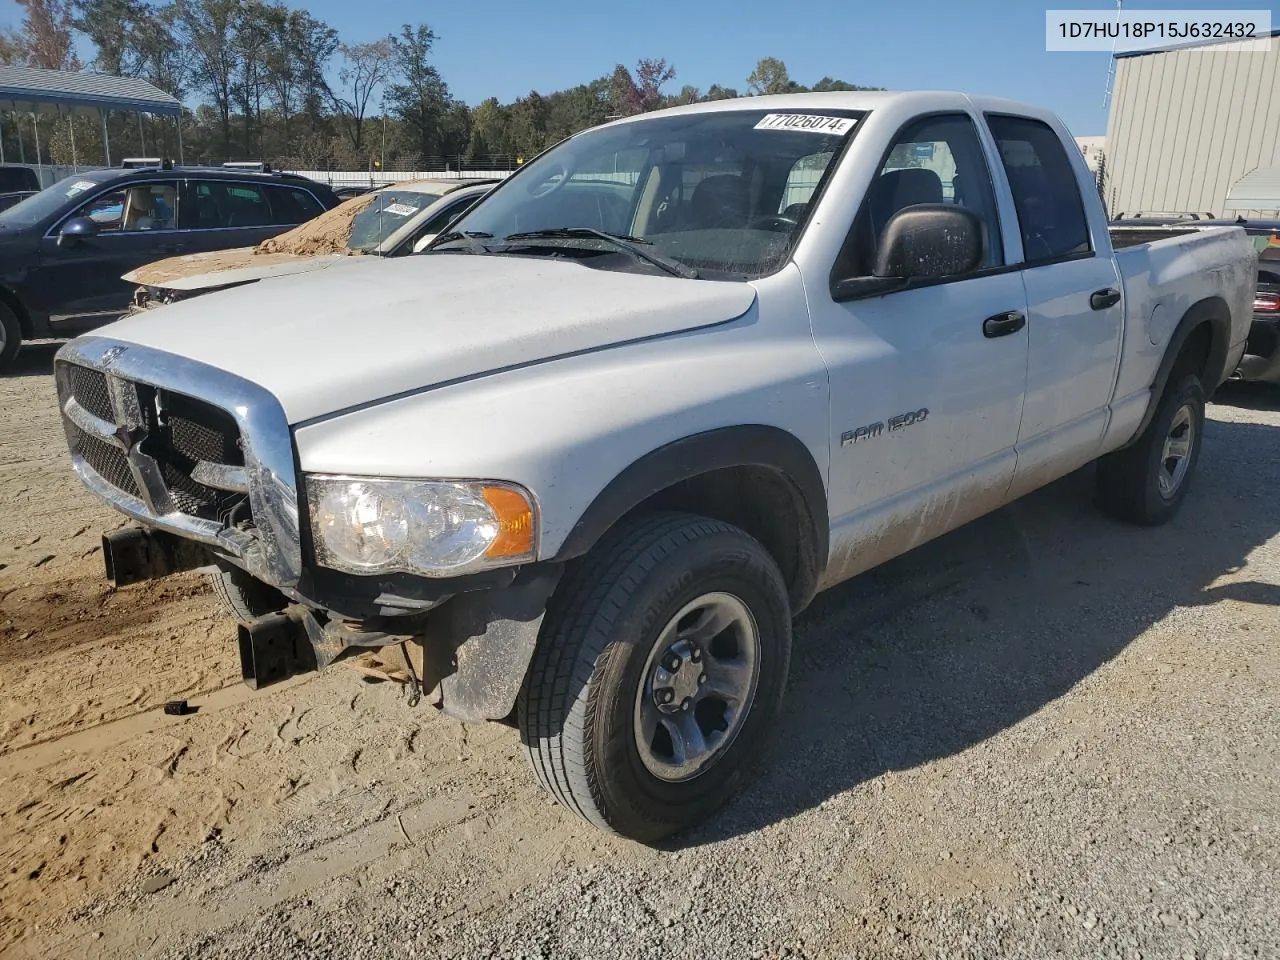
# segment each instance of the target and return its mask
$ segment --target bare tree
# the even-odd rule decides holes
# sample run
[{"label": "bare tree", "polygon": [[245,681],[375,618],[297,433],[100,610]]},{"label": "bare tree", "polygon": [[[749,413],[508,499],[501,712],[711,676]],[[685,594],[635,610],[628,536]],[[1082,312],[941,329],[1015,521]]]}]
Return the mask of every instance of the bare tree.
[{"label": "bare tree", "polygon": [[342,91],[333,93],[332,98],[342,130],[356,152],[360,152],[363,146],[364,122],[370,101],[389,76],[394,50],[394,41],[389,37],[377,41],[352,45],[342,44],[339,49],[343,62],[339,75]]}]

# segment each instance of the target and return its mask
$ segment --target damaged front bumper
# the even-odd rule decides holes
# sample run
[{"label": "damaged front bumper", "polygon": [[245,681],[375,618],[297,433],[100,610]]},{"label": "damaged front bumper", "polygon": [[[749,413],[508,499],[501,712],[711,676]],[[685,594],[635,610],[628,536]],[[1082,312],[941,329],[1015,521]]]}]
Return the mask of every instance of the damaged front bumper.
[{"label": "damaged front bumper", "polygon": [[[433,596],[392,597],[377,583],[355,583],[362,578],[334,575],[328,586],[344,585],[323,605],[305,601],[292,590],[281,608],[237,628],[243,681],[254,690],[312,670],[321,670],[354,651],[403,644],[429,701],[456,719],[474,722],[506,718],[513,709],[535,647],[547,601],[559,580],[561,568],[558,564],[537,564],[507,572],[491,582],[468,578],[424,584]],[[206,546],[160,530],[132,527],[103,534],[103,551],[107,576],[118,588],[184,571],[214,566],[216,560],[227,560]],[[354,619],[333,613],[333,604],[357,604],[370,614]],[[396,589],[413,594],[402,582]]]}]

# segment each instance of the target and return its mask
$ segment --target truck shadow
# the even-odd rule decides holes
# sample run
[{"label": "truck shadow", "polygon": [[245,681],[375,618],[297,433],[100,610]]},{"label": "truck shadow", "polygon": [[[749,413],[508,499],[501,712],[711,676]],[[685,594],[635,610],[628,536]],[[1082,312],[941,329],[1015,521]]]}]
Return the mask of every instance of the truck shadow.
[{"label": "truck shadow", "polygon": [[23,344],[14,360],[11,368],[0,376],[10,378],[48,376],[52,374],[54,356],[65,341],[40,341]]},{"label": "truck shadow", "polygon": [[694,846],[753,831],[801,812],[888,771],[905,770],[966,750],[1032,715],[1120,653],[1135,638],[1175,609],[1229,600],[1280,605],[1280,586],[1241,578],[1220,586],[1215,581],[1246,566],[1250,552],[1280,531],[1280,501],[1269,494],[1280,478],[1280,428],[1210,420],[1195,482],[1179,517],[1163,528],[1143,529],[1111,521],[1092,508],[1093,470],[1088,468],[819,597],[796,622],[791,676],[781,717],[757,778],[713,820],[675,839],[679,846]]},{"label": "truck shadow", "polygon": [[1214,402],[1243,409],[1259,411],[1280,411],[1280,387],[1269,383],[1229,381],[1221,386],[1214,397]]}]

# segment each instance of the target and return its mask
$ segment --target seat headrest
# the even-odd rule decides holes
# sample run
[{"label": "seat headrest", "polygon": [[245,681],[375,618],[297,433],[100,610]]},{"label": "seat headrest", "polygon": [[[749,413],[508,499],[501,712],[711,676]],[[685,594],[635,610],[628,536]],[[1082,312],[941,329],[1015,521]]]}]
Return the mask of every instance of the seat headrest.
[{"label": "seat headrest", "polygon": [[919,204],[935,204],[943,202],[942,182],[937,173],[927,168],[909,168],[883,173],[874,181],[870,196],[870,207],[877,236],[891,217],[904,208]]},{"label": "seat headrest", "polygon": [[690,202],[690,214],[694,227],[702,229],[743,227],[749,216],[749,199],[746,181],[736,175],[716,175],[705,178],[695,187]]}]

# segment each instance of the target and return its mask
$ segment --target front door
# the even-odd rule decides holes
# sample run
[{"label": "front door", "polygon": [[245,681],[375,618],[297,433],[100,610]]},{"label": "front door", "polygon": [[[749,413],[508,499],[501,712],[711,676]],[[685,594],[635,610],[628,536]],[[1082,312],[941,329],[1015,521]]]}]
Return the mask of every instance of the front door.
[{"label": "front door", "polygon": [[39,290],[39,302],[54,304],[53,317],[62,318],[122,312],[128,305],[134,287],[121,279],[123,273],[180,251],[182,234],[177,228],[178,204],[176,181],[166,180],[130,185],[101,193],[89,200],[70,216],[93,220],[99,232],[60,247],[57,237],[58,225],[41,242],[40,256],[31,284]]},{"label": "front door", "polygon": [[[867,275],[883,225],[898,210],[918,204],[943,203],[965,206],[981,218],[987,233],[985,261],[975,273],[896,292],[845,302],[833,301],[827,275],[805,278],[815,339],[830,372],[831,418],[829,504],[833,528],[827,584],[856,574],[1002,504],[1012,476],[1027,373],[1028,337],[1019,319],[1025,315],[1026,303],[1021,276],[1005,269],[1000,221],[988,165],[973,119],[965,113],[926,117],[904,127],[873,182],[841,254],[837,273],[846,276]],[[989,318],[1007,318],[1008,322],[986,323]]]}]

